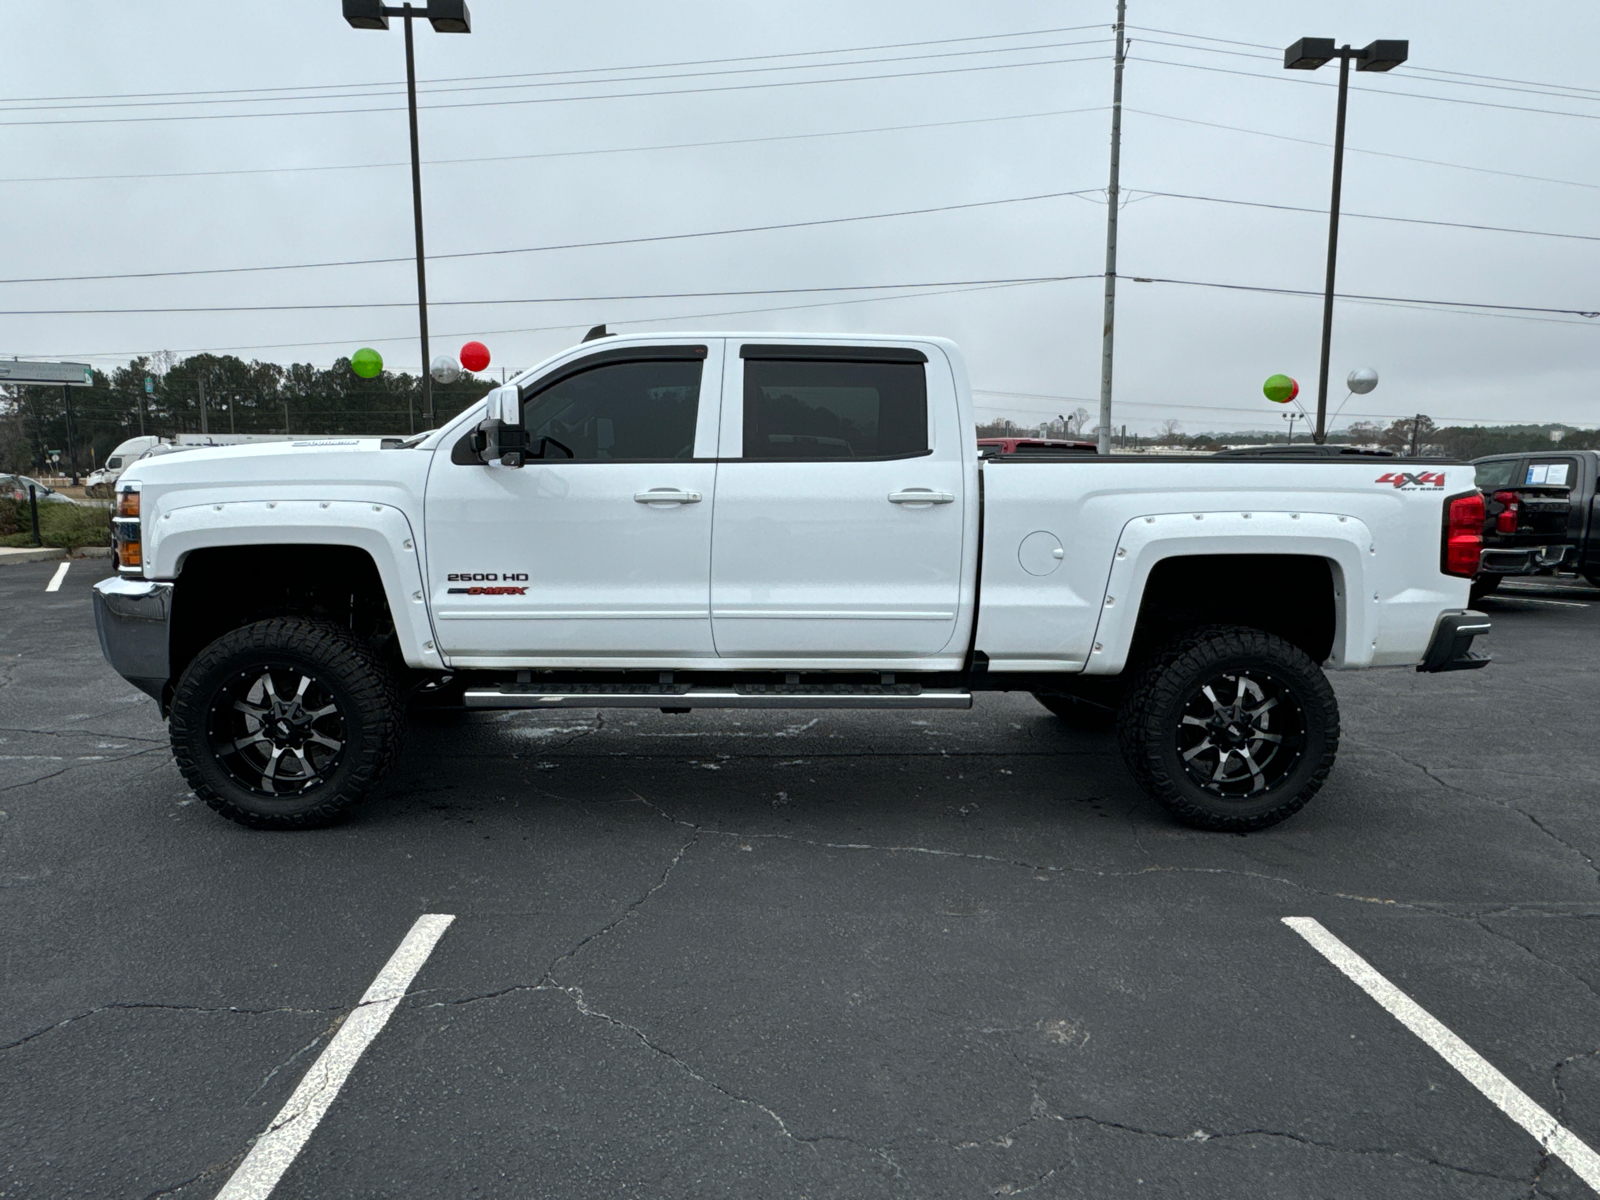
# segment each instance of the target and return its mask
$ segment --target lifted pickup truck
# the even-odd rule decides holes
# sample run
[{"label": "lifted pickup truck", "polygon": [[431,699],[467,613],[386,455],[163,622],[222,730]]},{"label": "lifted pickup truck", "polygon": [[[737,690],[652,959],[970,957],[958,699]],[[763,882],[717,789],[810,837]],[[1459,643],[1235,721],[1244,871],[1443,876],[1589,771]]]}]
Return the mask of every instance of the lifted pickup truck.
[{"label": "lifted pickup truck", "polygon": [[1564,574],[1579,575],[1600,587],[1600,492],[1597,488],[1600,451],[1547,452],[1526,452],[1489,456],[1474,461],[1476,483],[1486,500],[1485,544],[1472,592],[1474,598],[1493,592],[1507,576]]},{"label": "lifted pickup truck", "polygon": [[1470,645],[1489,623],[1466,606],[1482,543],[1483,501],[1465,464],[979,454],[964,360],[953,343],[936,338],[718,334],[609,336],[566,351],[497,390],[444,427],[406,440],[321,439],[193,452],[135,463],[118,481],[118,576],[97,585],[95,615],[106,658],[167,713],[178,766],[197,794],[223,815],[259,828],[300,828],[328,822],[368,795],[399,749],[408,699],[427,694],[472,708],[969,708],[976,690],[1026,690],[1069,720],[1085,705],[1116,711],[1122,751],[1137,782],[1182,820],[1211,830],[1261,829],[1297,811],[1323,784],[1338,748],[1339,709],[1321,667],[1450,670],[1484,665]]}]

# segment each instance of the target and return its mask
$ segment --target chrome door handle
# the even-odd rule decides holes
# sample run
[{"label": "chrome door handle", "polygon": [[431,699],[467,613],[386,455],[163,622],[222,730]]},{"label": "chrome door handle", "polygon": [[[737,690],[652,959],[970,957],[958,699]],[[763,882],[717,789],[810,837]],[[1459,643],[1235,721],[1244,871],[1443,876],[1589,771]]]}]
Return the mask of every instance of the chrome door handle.
[{"label": "chrome door handle", "polygon": [[888,499],[891,503],[902,504],[945,504],[954,503],[955,494],[922,488],[910,488],[888,494]]},{"label": "chrome door handle", "polygon": [[637,504],[686,504],[697,503],[702,500],[702,493],[672,488],[658,488],[635,493],[634,499]]}]

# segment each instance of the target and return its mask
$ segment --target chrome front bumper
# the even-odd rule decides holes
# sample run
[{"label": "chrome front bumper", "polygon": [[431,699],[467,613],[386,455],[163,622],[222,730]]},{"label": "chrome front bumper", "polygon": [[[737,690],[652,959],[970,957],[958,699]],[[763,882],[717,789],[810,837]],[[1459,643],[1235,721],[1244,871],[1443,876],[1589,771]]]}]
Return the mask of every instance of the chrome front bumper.
[{"label": "chrome front bumper", "polygon": [[160,701],[169,676],[169,633],[174,585],[169,583],[114,577],[100,581],[94,588],[94,612],[101,648],[106,659],[118,673],[141,690]]}]

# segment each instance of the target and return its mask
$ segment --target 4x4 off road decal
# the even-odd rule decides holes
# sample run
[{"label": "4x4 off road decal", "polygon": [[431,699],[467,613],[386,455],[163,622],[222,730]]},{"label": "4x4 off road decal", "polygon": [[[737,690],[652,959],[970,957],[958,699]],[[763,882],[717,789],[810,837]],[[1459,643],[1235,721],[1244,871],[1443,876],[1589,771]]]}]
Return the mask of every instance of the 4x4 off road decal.
[{"label": "4x4 off road decal", "polygon": [[482,586],[502,580],[526,582],[529,578],[528,573],[507,573],[503,575],[495,572],[463,572],[447,574],[447,581],[452,583],[461,582],[473,582],[476,586],[452,587],[447,589],[449,594],[458,594],[478,596],[526,595],[527,586]]},{"label": "4x4 off road decal", "polygon": [[1389,484],[1398,490],[1412,490],[1443,489],[1445,482],[1445,475],[1440,472],[1407,473],[1401,472],[1387,472],[1377,478],[1375,482]]}]

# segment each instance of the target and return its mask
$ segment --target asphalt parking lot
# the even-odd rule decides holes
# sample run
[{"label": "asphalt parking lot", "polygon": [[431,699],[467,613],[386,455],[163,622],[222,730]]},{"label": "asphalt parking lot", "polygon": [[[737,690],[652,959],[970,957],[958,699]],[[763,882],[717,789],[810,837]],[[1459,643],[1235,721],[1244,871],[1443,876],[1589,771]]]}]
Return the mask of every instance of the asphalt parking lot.
[{"label": "asphalt parking lot", "polygon": [[1488,671],[1429,677],[1395,670],[1334,677],[1345,719],[1341,759],[1324,793],[1286,825],[1245,837],[1179,828],[1132,786],[1108,737],[1069,730],[1026,696],[982,697],[971,714],[445,714],[419,719],[386,794],[334,831],[261,835],[223,821],[190,797],[170,758],[156,707],[101,663],[88,596],[107,564],[88,561],[47,592],[56,563],[0,567],[0,886],[5,946],[0,1031],[0,1197],[212,1197],[231,1178],[423,914],[453,916],[271,1194],[275,1197],[1050,1197],[1582,1197],[1592,1190],[1282,920],[1312,917],[1591,1146],[1600,1145],[1600,670],[1600,593],[1583,586],[1520,585],[1482,603],[1495,620]]}]

